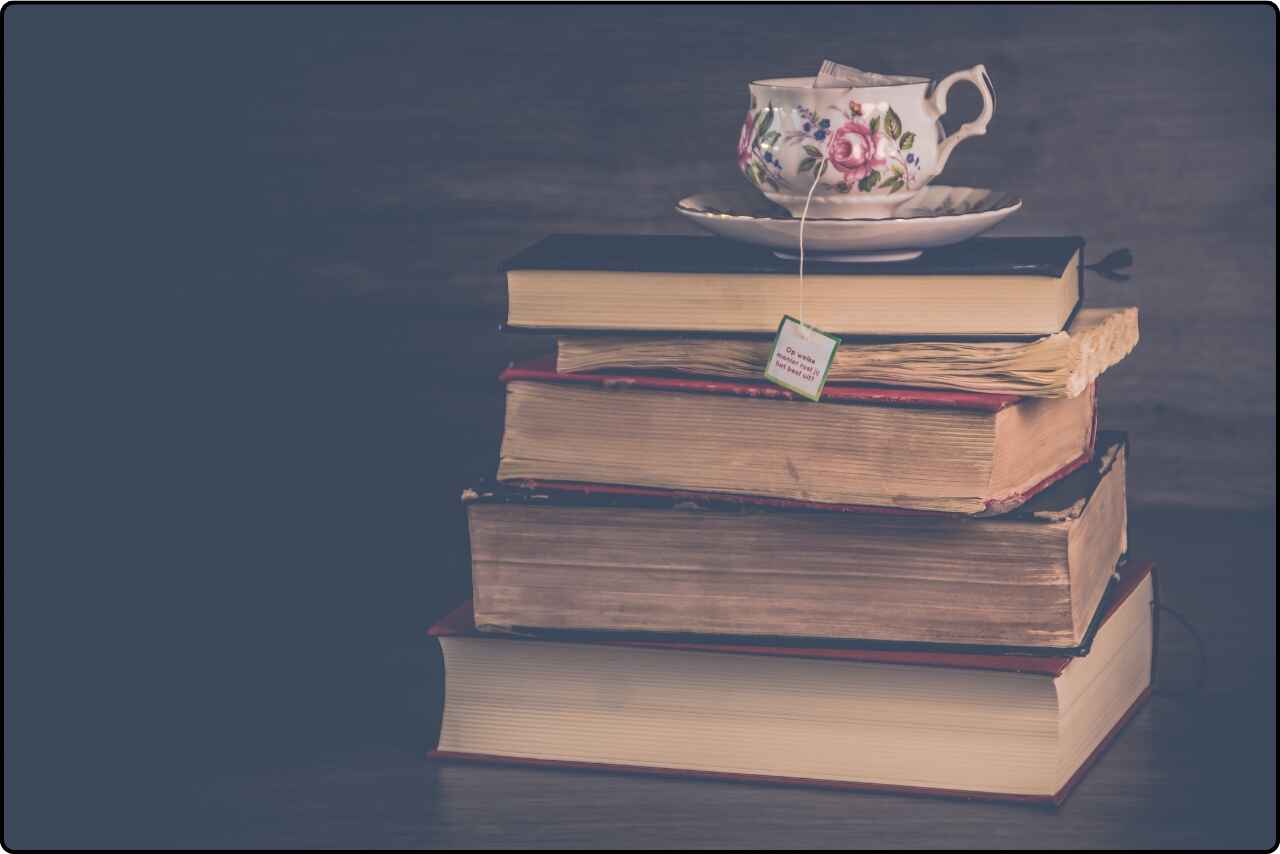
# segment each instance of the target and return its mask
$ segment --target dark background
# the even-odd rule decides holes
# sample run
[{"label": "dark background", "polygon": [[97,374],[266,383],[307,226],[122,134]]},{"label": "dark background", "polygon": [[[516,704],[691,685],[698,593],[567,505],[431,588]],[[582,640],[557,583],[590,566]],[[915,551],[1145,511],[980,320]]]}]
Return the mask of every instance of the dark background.
[{"label": "dark background", "polygon": [[[427,845],[1270,845],[1275,841],[1275,438],[1276,14],[1271,7],[816,6],[624,7],[58,7],[11,4],[4,9],[5,577],[5,845],[19,848],[76,845],[422,846]],[[439,703],[440,665],[423,629],[468,588],[460,488],[495,465],[503,403],[494,375],[512,355],[543,347],[537,338],[502,338],[503,257],[552,231],[689,232],[671,208],[683,194],[738,184],[732,156],[751,78],[812,73],[824,56],[874,70],[937,75],[984,62],[1000,93],[989,135],[959,147],[944,180],[1019,192],[1026,206],[1000,234],[1083,233],[1091,261],[1120,246],[1135,251],[1132,282],[1088,281],[1093,303],[1141,305],[1142,344],[1102,385],[1106,424],[1130,430],[1133,551],[1161,561],[1163,596],[1199,626],[1209,656],[1203,692],[1153,698],[1061,811],[605,775],[424,764]],[[1170,693],[1195,680],[1194,645],[1168,620],[1159,679]],[[948,128],[977,112],[977,95],[958,87]]]}]

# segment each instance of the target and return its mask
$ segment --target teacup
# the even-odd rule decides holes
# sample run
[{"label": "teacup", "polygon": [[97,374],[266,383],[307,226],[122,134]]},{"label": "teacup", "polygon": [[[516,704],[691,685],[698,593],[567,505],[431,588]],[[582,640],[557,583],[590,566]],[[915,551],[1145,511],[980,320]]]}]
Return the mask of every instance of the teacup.
[{"label": "teacup", "polygon": [[[799,217],[813,188],[807,216],[818,218],[887,218],[941,172],[956,145],[967,138],[984,134],[994,111],[996,97],[983,65],[946,75],[931,91],[928,77],[892,76],[882,85],[841,88],[813,88],[814,78],[779,78],[750,83],[751,104],[737,144],[739,169],[766,197]],[[954,84],[964,81],[972,83],[980,92],[983,104],[980,115],[947,137],[938,119],[946,112],[946,97]]]}]

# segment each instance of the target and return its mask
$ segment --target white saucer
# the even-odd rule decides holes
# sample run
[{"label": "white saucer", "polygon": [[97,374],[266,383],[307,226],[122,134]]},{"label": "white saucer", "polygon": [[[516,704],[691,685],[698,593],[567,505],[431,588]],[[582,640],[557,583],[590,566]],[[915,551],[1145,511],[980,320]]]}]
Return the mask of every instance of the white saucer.
[{"label": "white saucer", "polygon": [[[1021,208],[1022,200],[1014,195],[975,188],[929,185],[894,211],[893,219],[849,219],[807,218],[805,225],[805,256],[826,261],[904,261],[919,256],[923,249],[957,243],[989,230]],[[678,212],[713,233],[737,241],[769,247],[780,257],[798,258],[800,220],[751,189],[701,193],[682,199],[676,206]]]}]

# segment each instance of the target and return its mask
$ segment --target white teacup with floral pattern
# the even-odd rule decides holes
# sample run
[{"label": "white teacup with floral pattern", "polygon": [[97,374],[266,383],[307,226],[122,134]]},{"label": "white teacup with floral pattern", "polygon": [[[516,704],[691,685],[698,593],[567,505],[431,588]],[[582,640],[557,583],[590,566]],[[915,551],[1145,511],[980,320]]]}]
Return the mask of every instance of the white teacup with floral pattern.
[{"label": "white teacup with floral pattern", "polygon": [[[944,77],[931,91],[929,78],[893,76],[883,85],[847,88],[813,88],[813,78],[780,78],[750,83],[751,104],[738,143],[739,169],[766,197],[799,217],[815,178],[819,177],[807,215],[816,218],[887,218],[941,172],[955,146],[966,138],[984,134],[994,111],[995,95],[982,64]],[[964,80],[980,89],[983,105],[980,115],[947,137],[938,119],[946,112],[946,96],[953,85]]]}]

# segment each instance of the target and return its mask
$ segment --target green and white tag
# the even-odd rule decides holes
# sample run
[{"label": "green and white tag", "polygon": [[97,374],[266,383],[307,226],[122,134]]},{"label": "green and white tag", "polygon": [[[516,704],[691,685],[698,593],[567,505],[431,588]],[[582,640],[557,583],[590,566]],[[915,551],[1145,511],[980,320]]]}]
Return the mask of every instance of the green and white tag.
[{"label": "green and white tag", "polygon": [[791,316],[784,316],[780,324],[764,375],[767,380],[813,401],[819,400],[840,339],[822,332],[814,327],[803,324]]}]

